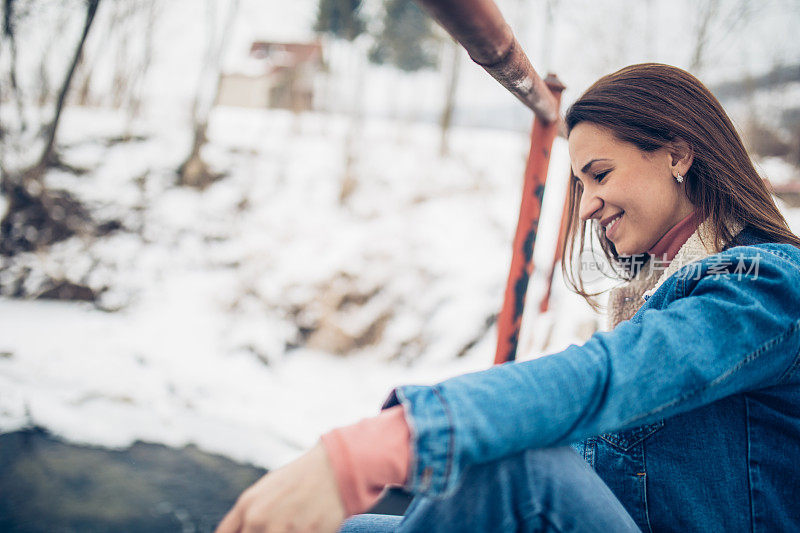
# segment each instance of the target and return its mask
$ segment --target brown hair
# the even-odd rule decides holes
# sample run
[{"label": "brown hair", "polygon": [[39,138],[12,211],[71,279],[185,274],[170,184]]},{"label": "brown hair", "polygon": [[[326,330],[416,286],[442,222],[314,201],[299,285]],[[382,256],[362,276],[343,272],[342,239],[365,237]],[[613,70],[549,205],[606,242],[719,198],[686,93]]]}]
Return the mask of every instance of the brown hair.
[{"label": "brown hair", "polygon": [[[719,250],[734,237],[727,223],[735,221],[756,230],[766,241],[792,244],[800,249],[800,238],[793,234],[754,167],[731,121],[716,98],[700,81],[686,71],[665,64],[648,63],[629,66],[599,79],[568,109],[565,119],[568,133],[580,122],[589,122],[608,129],[619,139],[633,144],[643,151],[652,152],[677,140],[684,140],[693,149],[694,161],[685,176],[685,192],[703,220],[708,219],[714,234],[714,247]],[[582,189],[580,182],[571,176],[568,192],[568,212],[561,265],[565,281],[572,290],[582,296],[597,310],[598,306],[594,298],[600,294],[587,292],[576,258],[583,256],[588,226],[592,225],[605,255],[618,279],[630,279],[635,273],[635,265],[641,265],[650,257],[646,254],[632,257],[622,257],[618,255],[613,243],[606,238],[598,222],[593,218],[581,224],[578,213]],[[580,238],[576,257],[576,241],[579,234]]]}]

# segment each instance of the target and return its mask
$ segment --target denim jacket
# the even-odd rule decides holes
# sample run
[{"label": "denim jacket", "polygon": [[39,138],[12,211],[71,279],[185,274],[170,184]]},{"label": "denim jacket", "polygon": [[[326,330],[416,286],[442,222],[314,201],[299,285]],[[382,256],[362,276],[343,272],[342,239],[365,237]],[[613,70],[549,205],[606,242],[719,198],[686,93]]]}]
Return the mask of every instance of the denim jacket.
[{"label": "denim jacket", "polygon": [[765,243],[746,227],[728,249],[687,265],[665,279],[633,315],[610,331],[597,332],[582,346],[572,345],[557,354],[522,362],[512,362],[450,379],[433,386],[397,387],[383,406],[403,405],[412,436],[412,460],[407,490],[432,497],[452,494],[466,466],[497,460],[533,448],[573,445],[603,478],[643,531],[800,531],[800,250],[788,244]]}]

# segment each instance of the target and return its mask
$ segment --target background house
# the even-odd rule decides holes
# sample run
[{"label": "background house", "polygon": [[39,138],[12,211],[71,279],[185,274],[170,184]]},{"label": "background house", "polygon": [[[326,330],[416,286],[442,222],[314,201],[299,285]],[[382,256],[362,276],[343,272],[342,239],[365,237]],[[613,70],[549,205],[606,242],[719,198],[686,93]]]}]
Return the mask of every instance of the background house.
[{"label": "background house", "polygon": [[242,68],[222,73],[216,104],[221,105],[258,108],[276,108],[302,111],[314,109],[314,83],[316,75],[323,69],[322,49],[320,42],[276,42],[258,41],[252,43],[247,61],[242,63]]}]

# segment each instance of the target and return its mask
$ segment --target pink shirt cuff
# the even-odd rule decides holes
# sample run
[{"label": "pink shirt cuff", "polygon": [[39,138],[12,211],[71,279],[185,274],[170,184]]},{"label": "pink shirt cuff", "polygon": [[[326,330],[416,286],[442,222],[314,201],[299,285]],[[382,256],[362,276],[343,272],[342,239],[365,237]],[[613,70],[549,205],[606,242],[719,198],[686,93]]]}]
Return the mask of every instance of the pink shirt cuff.
[{"label": "pink shirt cuff", "polygon": [[386,485],[402,485],[406,483],[410,461],[410,430],[405,418],[402,406],[398,405],[383,411],[375,417],[364,419],[353,425],[335,429],[322,436],[321,439],[332,465],[344,507],[348,516],[365,512],[376,503]]}]

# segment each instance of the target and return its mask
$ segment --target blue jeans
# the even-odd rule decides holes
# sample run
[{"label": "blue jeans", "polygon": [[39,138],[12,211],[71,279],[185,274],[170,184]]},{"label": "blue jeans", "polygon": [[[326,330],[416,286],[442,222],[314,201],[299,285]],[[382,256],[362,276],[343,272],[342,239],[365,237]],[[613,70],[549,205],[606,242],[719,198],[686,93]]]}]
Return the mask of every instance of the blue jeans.
[{"label": "blue jeans", "polygon": [[570,447],[528,450],[498,461],[467,467],[458,487],[452,495],[443,498],[415,497],[404,517],[398,516],[366,514],[352,517],[343,524],[340,533],[372,533],[421,531],[430,532],[487,532],[491,531],[552,532],[587,532],[610,533],[640,531],[631,517],[610,490],[584,460]]}]

